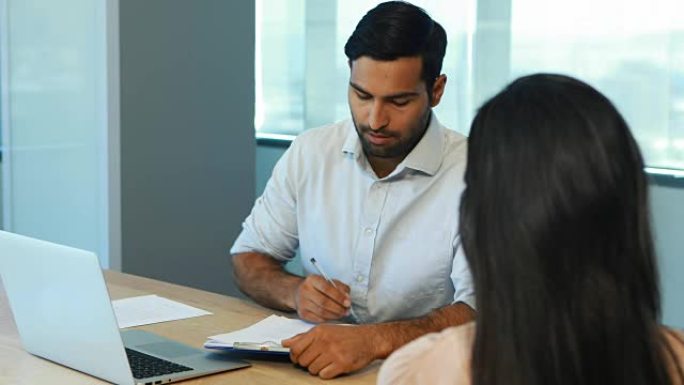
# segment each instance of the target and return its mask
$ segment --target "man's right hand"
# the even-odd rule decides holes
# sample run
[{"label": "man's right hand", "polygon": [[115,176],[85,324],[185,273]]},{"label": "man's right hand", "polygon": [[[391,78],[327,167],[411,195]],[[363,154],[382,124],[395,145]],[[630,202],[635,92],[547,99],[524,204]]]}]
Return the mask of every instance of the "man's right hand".
[{"label": "man's right hand", "polygon": [[335,284],[335,287],[327,281],[321,276],[317,275],[309,275],[298,285],[295,294],[295,301],[297,313],[302,320],[316,323],[320,323],[332,320],[337,320],[349,314],[351,303],[351,299],[349,294],[350,290],[349,286],[337,280],[333,280]]}]

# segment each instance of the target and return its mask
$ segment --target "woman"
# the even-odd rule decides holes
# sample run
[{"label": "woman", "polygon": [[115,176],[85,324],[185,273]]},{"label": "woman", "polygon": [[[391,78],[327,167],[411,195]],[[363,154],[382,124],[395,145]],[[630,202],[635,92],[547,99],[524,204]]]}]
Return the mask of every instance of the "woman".
[{"label": "woman", "polygon": [[684,340],[682,333],[660,326],[660,297],[656,263],[649,221],[646,180],[643,161],[637,145],[621,115],[607,98],[585,83],[564,75],[536,74],[515,81],[481,107],[471,127],[465,191],[461,203],[461,238],[473,275],[478,307],[477,322],[420,338],[392,355],[380,370],[380,384],[504,384],[509,385],[564,384],[684,384]]}]

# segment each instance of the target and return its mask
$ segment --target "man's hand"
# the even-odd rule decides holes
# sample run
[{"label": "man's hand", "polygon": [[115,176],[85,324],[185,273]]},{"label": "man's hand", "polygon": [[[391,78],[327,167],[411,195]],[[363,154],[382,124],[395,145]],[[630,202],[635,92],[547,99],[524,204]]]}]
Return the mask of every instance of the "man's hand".
[{"label": "man's hand", "polygon": [[234,254],[233,263],[235,281],[240,289],[261,305],[284,311],[296,311],[301,319],[311,322],[320,323],[331,320],[337,320],[349,314],[351,304],[350,287],[340,281],[334,280],[334,286],[320,276],[314,275],[304,278],[290,274],[284,270],[282,263],[265,254],[253,252]]},{"label": "man's hand", "polygon": [[448,327],[460,325],[475,319],[475,311],[466,304],[460,302],[434,310],[421,318],[355,326],[324,324],[316,326],[307,332],[282,341],[282,345],[290,348],[290,357],[293,362],[308,368],[309,372],[326,379],[361,369],[376,359],[383,359],[403,345],[427,333],[440,331]]},{"label": "man's hand", "polygon": [[330,320],[337,320],[349,314],[349,309],[351,305],[351,300],[349,295],[350,289],[347,285],[335,279],[335,287],[319,275],[308,275],[299,285],[296,290],[295,297],[296,310],[300,318],[309,322],[320,323]]},{"label": "man's hand", "polygon": [[378,336],[375,332],[372,325],[351,326],[324,324],[316,326],[307,332],[282,341],[282,346],[290,348],[290,357],[293,362],[307,368],[310,373],[324,379],[328,379],[363,368],[380,356],[377,350],[379,345],[376,341]]}]

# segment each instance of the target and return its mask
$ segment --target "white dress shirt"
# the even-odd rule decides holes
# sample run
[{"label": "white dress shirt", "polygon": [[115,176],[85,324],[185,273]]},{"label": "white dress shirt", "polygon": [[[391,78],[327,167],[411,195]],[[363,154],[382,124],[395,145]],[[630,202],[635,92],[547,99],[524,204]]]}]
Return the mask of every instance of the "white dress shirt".
[{"label": "white dress shirt", "polygon": [[305,274],[319,274],[308,260],[313,256],[327,275],[350,285],[354,313],[360,322],[379,322],[418,317],[451,303],[462,302],[474,307],[474,295],[470,273],[460,245],[458,230],[460,197],[464,187],[463,177],[466,161],[467,138],[442,126],[433,114],[430,124],[421,140],[392,173],[383,178],[378,178],[368,163],[352,121],[348,120],[306,131],[298,136],[276,165],[263,194],[256,202],[231,250],[232,254],[254,251],[267,254],[281,261],[292,259],[299,246]]}]

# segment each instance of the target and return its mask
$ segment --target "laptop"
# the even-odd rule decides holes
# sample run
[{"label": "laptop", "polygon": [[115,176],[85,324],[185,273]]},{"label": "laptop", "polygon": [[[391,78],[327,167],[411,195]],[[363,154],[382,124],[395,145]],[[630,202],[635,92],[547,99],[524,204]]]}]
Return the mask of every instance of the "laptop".
[{"label": "laptop", "polygon": [[5,289],[24,348],[32,354],[116,384],[159,385],[214,373],[251,366],[247,362],[216,354],[209,353],[151,333],[139,330],[119,330],[97,256],[91,252],[47,242],[7,232],[0,231],[0,271]]}]

